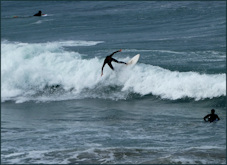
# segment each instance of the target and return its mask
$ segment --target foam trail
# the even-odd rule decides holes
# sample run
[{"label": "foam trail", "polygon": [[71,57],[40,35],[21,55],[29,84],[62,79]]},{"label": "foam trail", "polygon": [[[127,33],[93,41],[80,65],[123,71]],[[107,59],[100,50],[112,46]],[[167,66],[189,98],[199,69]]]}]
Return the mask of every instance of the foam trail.
[{"label": "foam trail", "polygon": [[[92,46],[101,43],[92,41],[68,41],[31,44],[25,43],[19,43],[4,41],[2,43],[2,67],[1,71],[2,77],[2,85],[1,87],[2,101],[11,100],[18,102],[23,102],[29,100],[39,100],[43,101],[88,98],[121,99],[126,99],[130,93],[140,94],[141,96],[151,94],[159,97],[163,99],[167,99],[172,100],[181,99],[186,97],[198,100],[223,96],[226,96],[226,74],[201,74],[194,72],[184,72],[172,71],[155,66],[139,63],[133,67],[126,67],[123,65],[115,64],[115,73],[107,65],[104,69],[104,76],[101,78],[101,68],[104,59],[93,58],[91,59],[85,59],[77,52],[71,52],[64,50],[63,46]],[[124,61],[128,61],[130,57],[119,60]]]}]

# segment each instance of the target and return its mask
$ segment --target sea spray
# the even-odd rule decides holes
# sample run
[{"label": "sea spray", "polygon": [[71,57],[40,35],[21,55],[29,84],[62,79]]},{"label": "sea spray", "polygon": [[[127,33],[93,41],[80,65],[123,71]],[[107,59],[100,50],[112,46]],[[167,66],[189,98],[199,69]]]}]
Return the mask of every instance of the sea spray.
[{"label": "sea spray", "polygon": [[[1,72],[2,76],[2,101],[11,100],[19,101],[20,99],[25,100],[59,100],[85,98],[121,99],[127,99],[129,94],[138,94],[142,96],[150,94],[165,99],[173,100],[185,98],[190,98],[198,100],[223,96],[226,96],[226,74],[202,74],[194,72],[187,72],[171,71],[167,69],[151,65],[138,62],[135,66],[126,66],[114,63],[115,71],[113,71],[106,65],[104,69],[104,76],[101,77],[101,68],[104,58],[96,58],[84,59],[82,53],[65,50],[63,46],[90,46],[102,43],[93,41],[67,41],[29,44],[25,43],[4,41],[2,44],[2,68]],[[130,57],[120,58],[121,61],[128,61]]]}]

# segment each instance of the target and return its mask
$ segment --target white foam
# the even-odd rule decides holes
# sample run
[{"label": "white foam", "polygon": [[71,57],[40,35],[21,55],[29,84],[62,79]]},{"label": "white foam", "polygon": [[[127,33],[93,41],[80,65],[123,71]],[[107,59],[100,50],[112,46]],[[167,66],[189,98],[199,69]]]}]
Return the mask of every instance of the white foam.
[{"label": "white foam", "polygon": [[[67,151],[65,150],[46,150],[38,151],[33,150],[29,151],[26,151],[17,153],[13,153],[6,155],[2,155],[2,159],[3,157],[4,161],[7,161],[7,163],[14,164],[23,164],[28,162],[29,159],[29,163],[42,164],[54,164],[58,163],[63,164],[67,164],[69,163],[68,160],[61,157],[53,157],[52,158],[51,153],[55,153],[54,154],[58,152]],[[50,156],[47,155],[50,154]],[[51,157],[51,160],[50,158]]]},{"label": "white foam", "polygon": [[[139,63],[133,67],[127,67],[121,64],[113,63],[115,70],[114,72],[106,65],[104,69],[104,76],[101,77],[101,69],[104,58],[100,59],[96,58],[86,59],[78,52],[71,52],[64,50],[63,46],[93,46],[102,42],[96,41],[68,41],[41,43],[34,43],[34,44],[14,42],[3,41],[1,46],[2,56],[1,55],[2,65],[1,71],[2,77],[2,85],[1,87],[2,101],[10,100],[14,100],[19,103],[30,100],[36,100],[43,101],[73,99],[88,97],[97,98],[126,99],[129,93],[136,93],[142,95],[146,95],[151,94],[166,99],[174,100],[188,97],[197,100],[222,96],[226,96],[226,74],[201,74],[194,72],[185,72],[171,71],[157,66],[147,65]],[[45,86],[61,85],[65,92],[58,95],[52,95],[45,91]],[[122,61],[128,61],[130,57],[118,59]],[[110,87],[118,87],[111,91]]]},{"label": "white foam", "polygon": [[221,147],[217,146],[199,146],[195,147],[191,147],[186,150],[190,150],[196,149],[205,150],[210,150],[217,149],[221,149],[225,150],[226,148],[226,146]]},{"label": "white foam", "polygon": [[81,41],[67,40],[69,41],[65,41],[53,42],[56,44],[61,44],[63,46],[94,46],[98,44],[103,43],[103,41]]},{"label": "white foam", "polygon": [[[133,70],[136,74],[130,74],[126,79],[123,90],[133,89],[134,92],[144,95],[152,93],[153,95],[157,95],[163,98],[168,99],[174,100],[186,97],[193,98],[197,100],[201,99],[217,97],[226,95],[226,85],[225,87],[226,79],[226,74],[216,74],[212,75],[204,74],[199,74],[195,72],[186,72],[170,71],[156,66],[146,65],[141,64],[136,66]],[[128,73],[123,73],[122,77],[126,77]]]}]

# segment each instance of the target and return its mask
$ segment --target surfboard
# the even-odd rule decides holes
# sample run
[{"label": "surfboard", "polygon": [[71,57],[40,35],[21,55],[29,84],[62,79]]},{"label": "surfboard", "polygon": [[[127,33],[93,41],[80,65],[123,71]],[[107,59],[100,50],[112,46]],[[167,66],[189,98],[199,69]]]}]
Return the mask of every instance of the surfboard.
[{"label": "surfboard", "polygon": [[47,16],[47,14],[42,14],[42,16]]},{"label": "surfboard", "polygon": [[135,55],[132,59],[128,61],[127,65],[134,65],[138,62],[140,55],[141,54],[136,54],[138,55]]}]

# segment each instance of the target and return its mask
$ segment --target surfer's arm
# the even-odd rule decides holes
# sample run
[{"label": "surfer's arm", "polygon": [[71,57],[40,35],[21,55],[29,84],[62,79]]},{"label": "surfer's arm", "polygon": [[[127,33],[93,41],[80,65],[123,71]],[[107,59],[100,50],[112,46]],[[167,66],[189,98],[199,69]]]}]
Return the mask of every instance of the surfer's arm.
[{"label": "surfer's arm", "polygon": [[220,120],[219,116],[217,115],[216,114],[216,119]]},{"label": "surfer's arm", "polygon": [[127,63],[119,61],[115,60],[117,59],[112,58],[112,62],[113,61],[117,63],[120,63],[127,64]]},{"label": "surfer's arm", "polygon": [[110,55],[108,56],[112,57],[115,53],[120,52],[121,52],[121,48],[120,50],[114,52]]},{"label": "surfer's arm", "polygon": [[204,117],[204,121],[208,121],[206,119],[211,115],[209,114]]}]

